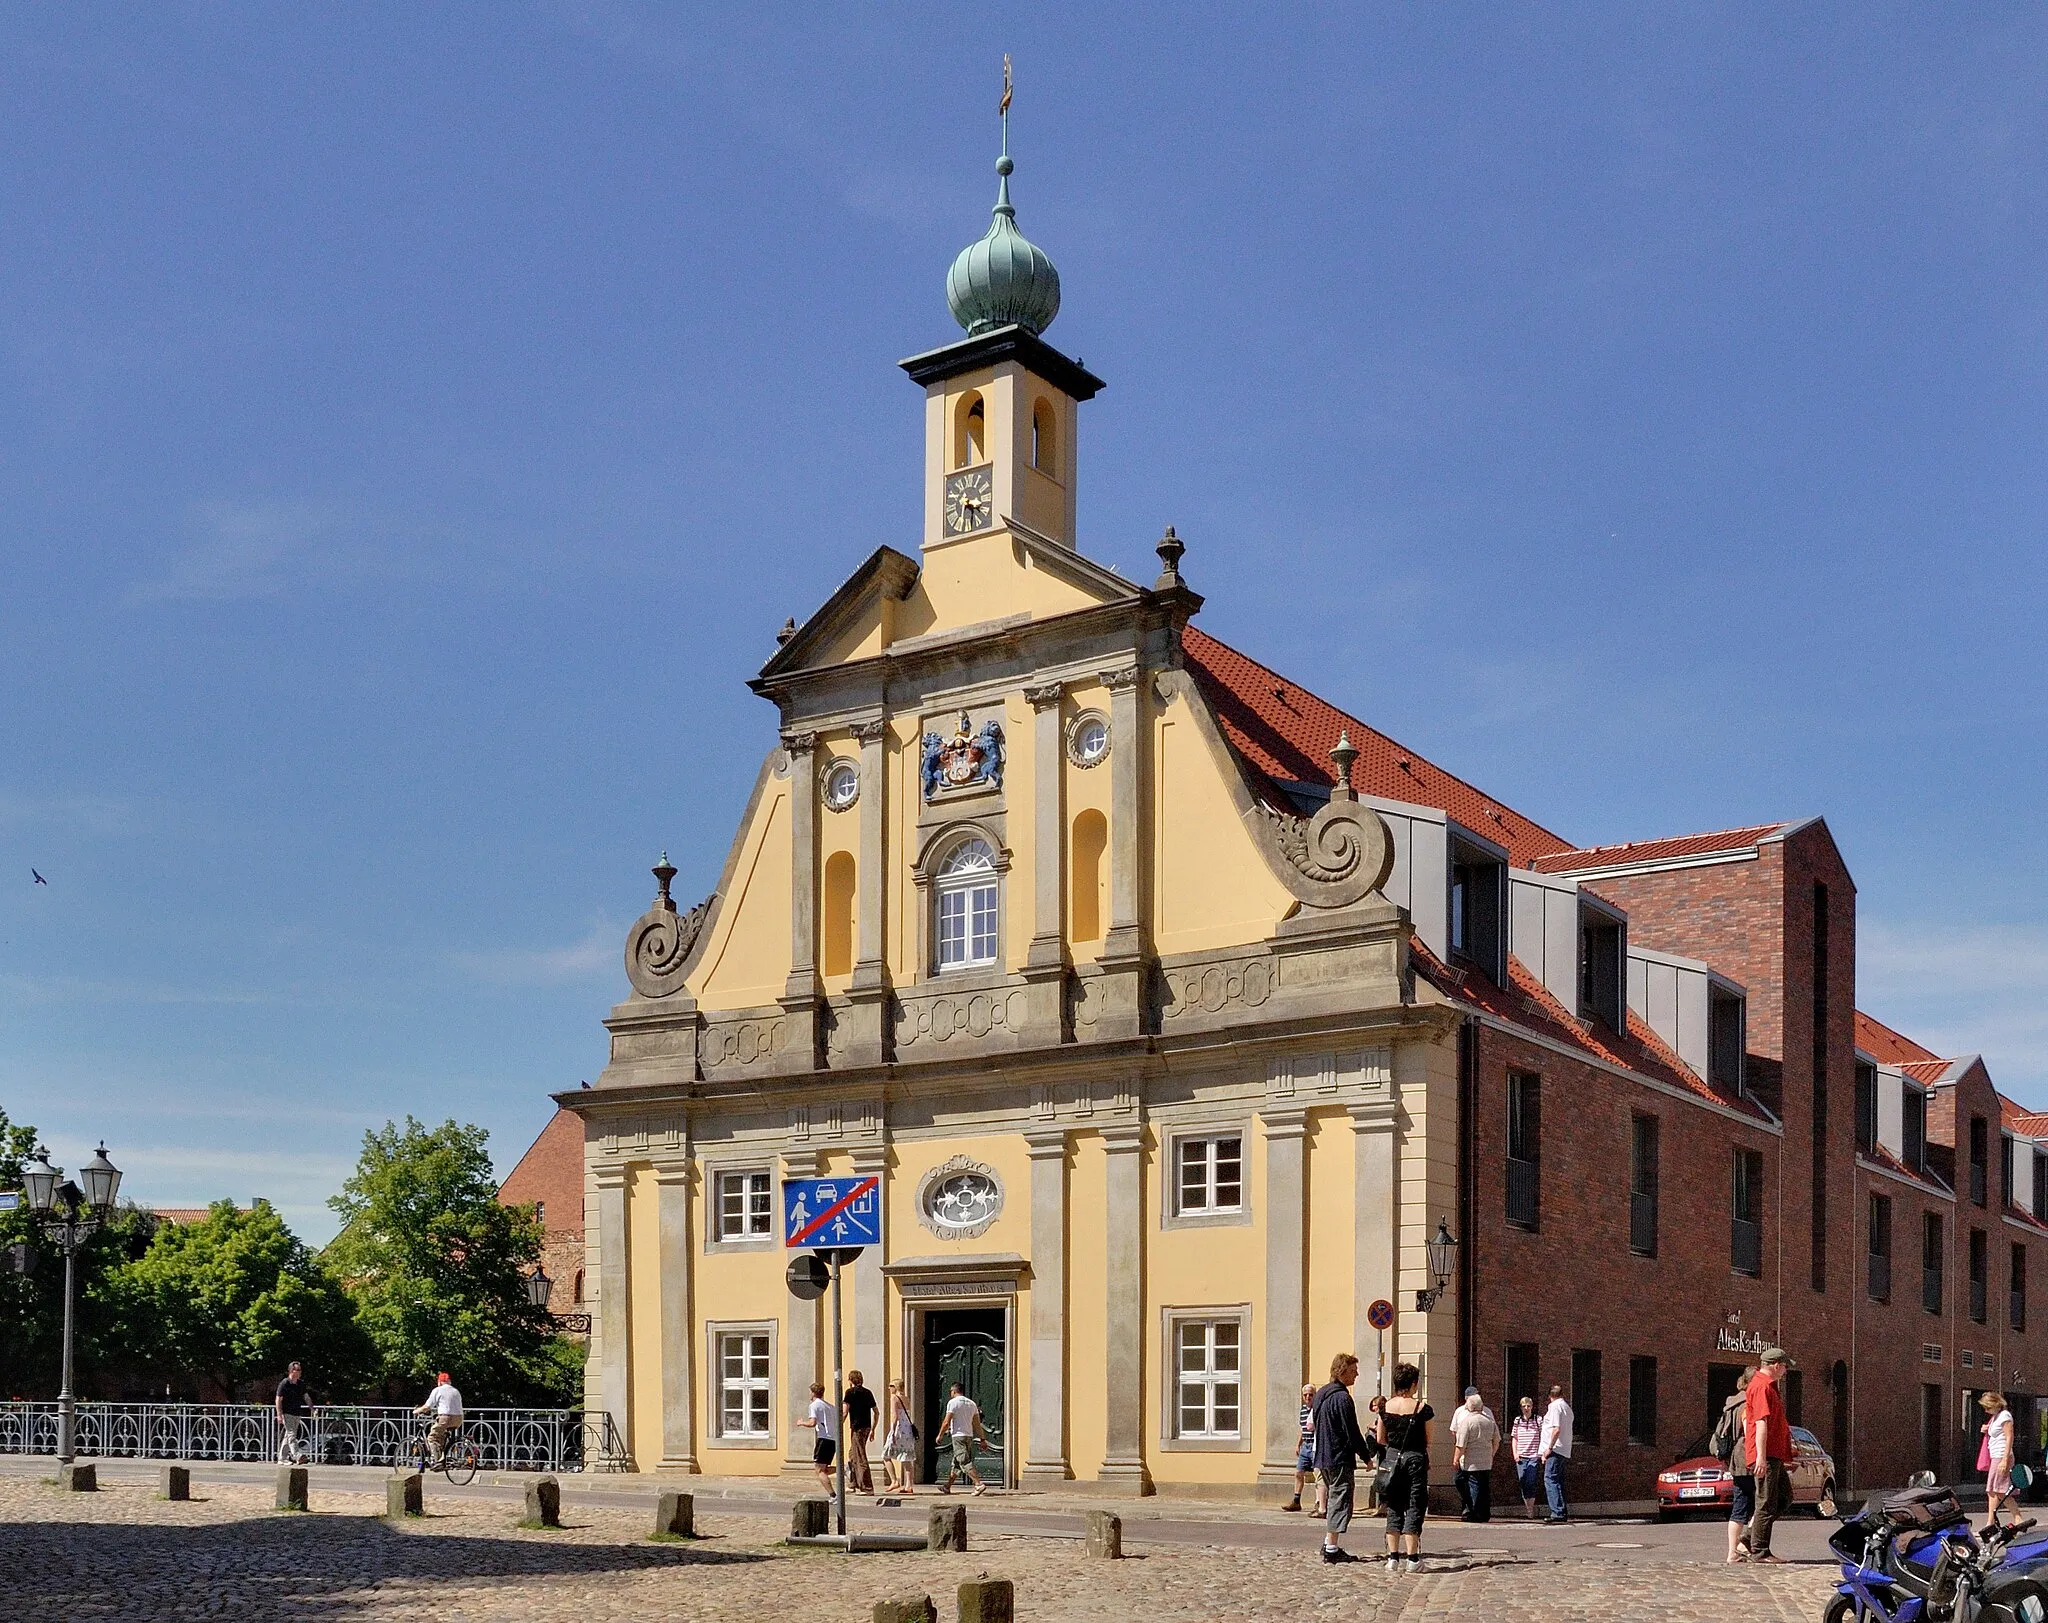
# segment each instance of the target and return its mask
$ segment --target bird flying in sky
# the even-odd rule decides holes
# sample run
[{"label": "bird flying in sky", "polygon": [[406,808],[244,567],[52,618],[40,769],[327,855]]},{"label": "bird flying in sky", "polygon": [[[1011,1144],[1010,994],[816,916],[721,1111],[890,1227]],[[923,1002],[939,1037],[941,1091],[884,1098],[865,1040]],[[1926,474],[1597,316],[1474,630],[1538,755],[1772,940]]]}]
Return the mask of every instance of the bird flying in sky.
[{"label": "bird flying in sky", "polygon": [[48,882],[41,874],[32,867],[31,871],[34,883],[38,885],[43,885],[47,886]]}]

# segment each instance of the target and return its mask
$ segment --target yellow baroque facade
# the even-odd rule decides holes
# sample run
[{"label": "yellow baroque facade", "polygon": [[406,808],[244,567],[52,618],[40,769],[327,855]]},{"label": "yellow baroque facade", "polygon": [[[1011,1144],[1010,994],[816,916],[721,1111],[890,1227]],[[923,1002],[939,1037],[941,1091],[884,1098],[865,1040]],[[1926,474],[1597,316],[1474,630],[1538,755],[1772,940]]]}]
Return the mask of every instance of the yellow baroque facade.
[{"label": "yellow baroque facade", "polygon": [[[1457,1197],[1458,1012],[1410,967],[1411,916],[1385,895],[1396,868],[1421,861],[1352,790],[1347,742],[1320,781],[1283,785],[1247,766],[1187,658],[1186,629],[1199,608],[1170,529],[1149,587],[1086,558],[1075,544],[1079,409],[1102,384],[1041,337],[1045,301],[1008,306],[955,266],[963,339],[901,364],[925,395],[925,519],[918,555],[881,548],[784,641],[751,684],[780,714],[712,896],[679,909],[668,862],[625,947],[631,994],[610,1013],[611,1061],[593,1087],[560,1096],[584,1121],[591,1407],[611,1414],[639,1470],[754,1475],[809,1470],[808,1385],[833,1380],[829,1314],[785,1288],[780,1182],[787,1177],[879,1175],[885,1235],[847,1270],[844,1359],[877,1391],[901,1379],[921,1430],[920,1479],[930,1479],[944,1386],[956,1378],[981,1402],[991,1438],[983,1472],[1011,1485],[1255,1493],[1292,1483],[1299,1390],[1343,1350],[1376,1353],[1366,1307],[1383,1297],[1400,1309],[1383,1354],[1437,1369],[1440,1395],[1457,1367],[1455,1316],[1419,1311],[1428,1239]],[[1008,251],[1007,157],[995,223],[977,250]]]}]

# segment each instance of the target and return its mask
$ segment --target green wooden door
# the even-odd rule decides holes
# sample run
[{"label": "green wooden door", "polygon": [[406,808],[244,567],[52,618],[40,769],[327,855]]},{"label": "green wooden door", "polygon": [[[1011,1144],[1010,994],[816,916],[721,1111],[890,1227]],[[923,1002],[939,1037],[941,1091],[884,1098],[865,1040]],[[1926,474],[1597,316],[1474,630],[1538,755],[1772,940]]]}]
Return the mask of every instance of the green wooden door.
[{"label": "green wooden door", "polygon": [[926,1481],[943,1478],[950,1457],[942,1420],[952,1384],[958,1383],[979,1408],[986,1441],[977,1440],[975,1468],[984,1481],[999,1484],[1006,1482],[1007,1437],[1005,1315],[1002,1309],[962,1309],[927,1314],[925,1355]]}]

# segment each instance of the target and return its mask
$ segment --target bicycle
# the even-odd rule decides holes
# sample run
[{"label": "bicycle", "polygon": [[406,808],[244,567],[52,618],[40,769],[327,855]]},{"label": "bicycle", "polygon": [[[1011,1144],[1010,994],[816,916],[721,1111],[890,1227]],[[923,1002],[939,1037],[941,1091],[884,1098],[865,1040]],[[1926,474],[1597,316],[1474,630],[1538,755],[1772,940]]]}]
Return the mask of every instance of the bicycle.
[{"label": "bicycle", "polygon": [[462,1486],[472,1482],[480,1466],[480,1452],[459,1426],[448,1438],[439,1462],[432,1457],[431,1426],[413,1437],[410,1449],[410,1463],[413,1470],[422,1473],[439,1469],[451,1485]]}]

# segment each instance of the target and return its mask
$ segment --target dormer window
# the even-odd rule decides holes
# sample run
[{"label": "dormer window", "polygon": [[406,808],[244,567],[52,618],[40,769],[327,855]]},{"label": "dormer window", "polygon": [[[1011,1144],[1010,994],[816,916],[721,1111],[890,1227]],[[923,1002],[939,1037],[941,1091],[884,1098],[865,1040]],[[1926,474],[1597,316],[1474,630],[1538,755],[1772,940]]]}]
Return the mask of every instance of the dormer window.
[{"label": "dormer window", "polygon": [[998,958],[999,884],[993,853],[985,841],[971,836],[954,847],[939,867],[935,885],[935,915],[938,969],[941,973],[993,964]]},{"label": "dormer window", "polygon": [[[1739,1098],[1745,1092],[1746,1002],[1744,996],[1718,984],[1709,991],[1709,1082],[1714,1087]],[[1874,1092],[1872,1093],[1872,1132],[1874,1136]]]},{"label": "dormer window", "polygon": [[1618,1032],[1624,1028],[1626,943],[1624,917],[1597,905],[1582,893],[1580,900],[1580,1016],[1598,1021]]},{"label": "dormer window", "polygon": [[1926,1166],[1926,1093],[1908,1083],[1902,1091],[1902,1159],[1907,1167],[1916,1174],[1924,1173]]},{"label": "dormer window", "polygon": [[1448,916],[1448,944],[1453,961],[1476,967],[1497,985],[1505,985],[1507,867],[1503,857],[1486,847],[1453,835],[1450,845]]}]

